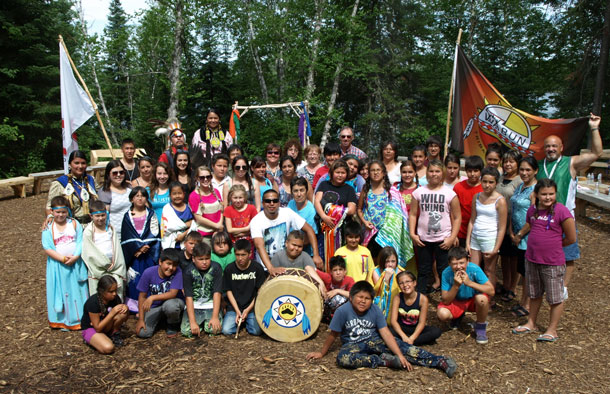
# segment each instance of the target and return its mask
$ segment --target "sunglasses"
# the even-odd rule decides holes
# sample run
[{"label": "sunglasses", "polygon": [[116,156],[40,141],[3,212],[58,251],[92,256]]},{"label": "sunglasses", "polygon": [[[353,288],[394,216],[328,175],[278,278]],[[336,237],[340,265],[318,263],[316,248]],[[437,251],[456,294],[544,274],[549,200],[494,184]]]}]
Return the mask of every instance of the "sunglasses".
[{"label": "sunglasses", "polygon": [[125,174],[125,171],[114,171],[110,173],[112,176],[120,176]]},{"label": "sunglasses", "polygon": [[279,203],[279,198],[275,198],[277,199],[263,199],[263,202],[266,203],[270,204],[273,203]]},{"label": "sunglasses", "polygon": [[269,151],[268,150],[267,155],[279,155],[279,151]]},{"label": "sunglasses", "polygon": [[245,166],[234,166],[234,169],[237,170],[247,170],[248,168],[248,167],[244,165]]},{"label": "sunglasses", "polygon": [[350,139],[353,137],[350,135],[340,135],[340,138],[343,139]]},{"label": "sunglasses", "polygon": [[212,179],[212,175],[208,175],[204,176],[199,176],[198,179],[203,181],[204,180],[210,180]]}]

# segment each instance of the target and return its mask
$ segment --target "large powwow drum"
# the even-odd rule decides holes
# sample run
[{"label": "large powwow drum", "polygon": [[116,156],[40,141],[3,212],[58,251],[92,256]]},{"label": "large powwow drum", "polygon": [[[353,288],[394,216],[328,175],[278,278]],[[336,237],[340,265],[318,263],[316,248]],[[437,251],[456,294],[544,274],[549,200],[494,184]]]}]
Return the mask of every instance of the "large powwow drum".
[{"label": "large powwow drum", "polygon": [[319,326],[323,310],[323,301],[316,283],[303,269],[286,269],[285,273],[277,277],[268,279],[260,288],[257,297],[255,307],[255,314],[257,321],[264,332],[270,337],[281,342],[297,342],[308,338],[315,333]]}]

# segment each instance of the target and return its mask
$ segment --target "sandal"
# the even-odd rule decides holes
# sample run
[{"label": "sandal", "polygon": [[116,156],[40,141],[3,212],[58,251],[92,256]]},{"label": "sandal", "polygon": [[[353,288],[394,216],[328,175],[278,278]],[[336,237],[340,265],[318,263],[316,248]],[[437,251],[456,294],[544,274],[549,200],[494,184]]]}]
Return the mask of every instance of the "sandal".
[{"label": "sandal", "polygon": [[542,334],[537,338],[537,342],[554,342],[558,340],[559,338],[558,336],[554,336],[550,334],[546,333],[544,334]]},{"label": "sandal", "polygon": [[535,329],[532,329],[528,327],[520,325],[512,329],[512,333],[516,335],[529,334],[535,331]]},{"label": "sandal", "polygon": [[512,309],[511,313],[516,317],[524,317],[529,315],[529,311],[522,306],[521,305],[517,305]]},{"label": "sandal", "polygon": [[516,296],[514,292],[510,290],[507,290],[501,297],[500,299],[504,302],[509,302],[513,300]]}]

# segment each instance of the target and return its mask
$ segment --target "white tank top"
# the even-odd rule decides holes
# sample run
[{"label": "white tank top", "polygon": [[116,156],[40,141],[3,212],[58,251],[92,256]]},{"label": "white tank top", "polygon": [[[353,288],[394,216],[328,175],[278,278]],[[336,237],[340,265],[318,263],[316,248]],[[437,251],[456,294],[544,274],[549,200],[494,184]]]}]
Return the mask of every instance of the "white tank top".
[{"label": "white tank top", "polygon": [[476,201],[476,217],[473,228],[472,234],[478,238],[496,238],[498,229],[498,213],[496,209],[497,202],[504,197],[501,196],[496,199],[494,203],[486,204],[481,203],[479,199],[480,194],[477,194]]}]

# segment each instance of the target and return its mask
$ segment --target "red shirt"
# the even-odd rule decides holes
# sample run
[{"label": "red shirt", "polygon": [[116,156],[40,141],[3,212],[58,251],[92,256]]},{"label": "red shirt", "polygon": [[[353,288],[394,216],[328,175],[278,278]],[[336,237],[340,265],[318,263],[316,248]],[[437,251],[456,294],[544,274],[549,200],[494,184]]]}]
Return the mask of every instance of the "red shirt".
[{"label": "red shirt", "polygon": [[313,187],[314,191],[316,187],[321,178],[328,174],[329,170],[329,169],[325,164],[324,166],[319,168],[316,172],[314,176],[312,188]]},{"label": "red shirt", "polygon": [[470,219],[471,215],[471,211],[473,196],[482,191],[482,187],[480,183],[476,186],[470,186],[466,179],[456,184],[453,189],[457,196],[459,200],[461,209],[461,222],[460,229],[458,234],[458,238],[466,238],[468,223]]},{"label": "red shirt", "polygon": [[355,283],[353,278],[349,276],[345,276],[342,282],[338,283],[332,280],[332,275],[328,273],[318,270],[316,270],[319,276],[324,283],[327,291],[335,289],[340,289],[344,290],[349,291],[354,284]]},{"label": "red shirt", "polygon": [[[258,212],[254,206],[248,203],[244,211],[239,212],[231,205],[227,206],[224,211],[224,214],[226,218],[230,219],[233,228],[241,228],[249,226],[251,220],[256,216]],[[235,242],[235,239],[233,235],[230,236]]]}]

